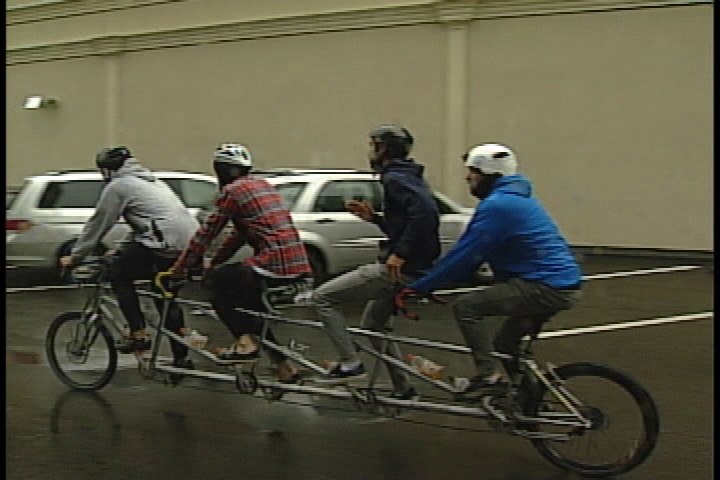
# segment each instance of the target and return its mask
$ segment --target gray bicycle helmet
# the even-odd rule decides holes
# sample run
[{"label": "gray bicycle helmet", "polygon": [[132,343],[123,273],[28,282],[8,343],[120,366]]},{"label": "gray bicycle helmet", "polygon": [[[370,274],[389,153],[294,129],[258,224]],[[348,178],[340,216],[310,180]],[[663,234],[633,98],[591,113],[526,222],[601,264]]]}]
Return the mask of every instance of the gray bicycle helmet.
[{"label": "gray bicycle helmet", "polygon": [[374,128],[369,132],[369,136],[374,143],[376,150],[382,144],[385,148],[386,155],[395,158],[406,158],[410,152],[414,143],[414,139],[410,132],[406,128],[392,124],[384,124]]}]

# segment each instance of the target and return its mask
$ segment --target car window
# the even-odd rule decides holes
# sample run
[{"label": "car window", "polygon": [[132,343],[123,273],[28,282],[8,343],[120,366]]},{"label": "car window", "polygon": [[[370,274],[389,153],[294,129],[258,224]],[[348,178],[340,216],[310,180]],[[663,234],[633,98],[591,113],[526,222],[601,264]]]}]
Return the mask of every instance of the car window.
[{"label": "car window", "polygon": [[376,181],[346,180],[328,182],[322,189],[316,200],[313,210],[315,212],[346,212],[345,203],[350,200],[364,201],[369,203],[374,206],[381,204],[379,197],[379,189]]},{"label": "car window", "polygon": [[74,181],[65,181],[49,182],[38,203],[38,208],[94,208],[100,195],[103,185],[102,180],[76,180]]},{"label": "car window", "polygon": [[182,193],[181,197],[188,208],[200,208],[214,200],[218,192],[217,186],[213,183],[201,180],[187,179],[181,180]]},{"label": "car window", "polygon": [[290,183],[284,183],[276,185],[275,186],[279,193],[287,203],[289,210],[293,208],[297,200],[307,185],[307,182],[292,182]]},{"label": "car window", "polygon": [[218,193],[217,187],[214,183],[202,180],[182,178],[161,178],[174,192],[181,200],[186,207],[191,208],[207,208],[208,205],[212,205]]},{"label": "car window", "polygon": [[[433,196],[435,201],[440,215],[456,213],[454,209],[450,205],[440,198],[434,195]],[[378,191],[377,204],[373,204],[374,211],[380,212],[383,210],[382,201],[381,197],[382,193],[381,191]]]}]

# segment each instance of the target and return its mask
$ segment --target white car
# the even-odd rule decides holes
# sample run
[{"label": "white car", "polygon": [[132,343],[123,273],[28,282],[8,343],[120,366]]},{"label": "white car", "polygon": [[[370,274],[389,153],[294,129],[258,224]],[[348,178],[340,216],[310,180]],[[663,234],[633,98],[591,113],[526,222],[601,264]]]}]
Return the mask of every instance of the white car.
[{"label": "white car", "polygon": [[[372,204],[376,211],[382,211],[382,187],[377,174],[350,169],[276,169],[255,171],[251,175],[262,176],[275,186],[289,205],[293,221],[308,252],[316,280],[320,281],[361,265],[374,262],[377,258],[379,241],[386,237],[376,225],[363,221],[346,210],[345,202],[349,200],[362,200]],[[440,239],[444,254],[457,240],[471,218],[473,209],[461,206],[439,192],[434,192],[440,215]],[[251,254],[249,248],[242,248],[234,258],[239,259]],[[204,209],[198,217],[201,222],[205,214]]]},{"label": "white car", "polygon": [[[79,235],[84,225],[93,213],[103,184],[100,172],[95,171],[73,171],[51,172],[26,178],[18,192],[6,191],[6,265],[21,267],[57,267],[60,253],[65,250],[66,244]],[[217,180],[212,176],[198,173],[167,171],[155,171],[156,177],[166,182],[181,199],[193,215],[197,215],[200,208],[212,200],[217,195]],[[129,228],[122,220],[105,235],[100,251],[111,247],[126,234]]]}]

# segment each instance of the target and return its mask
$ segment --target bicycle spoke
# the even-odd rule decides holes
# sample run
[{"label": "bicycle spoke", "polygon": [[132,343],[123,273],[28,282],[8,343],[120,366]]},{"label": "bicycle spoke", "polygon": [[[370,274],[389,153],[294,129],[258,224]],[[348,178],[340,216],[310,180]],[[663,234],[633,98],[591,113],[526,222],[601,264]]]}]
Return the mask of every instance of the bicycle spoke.
[{"label": "bicycle spoke", "polygon": [[[538,423],[533,426],[536,432],[568,435],[568,440],[536,439],[532,441],[542,455],[558,466],[589,476],[600,476],[620,474],[641,463],[654,447],[659,429],[657,414],[654,404],[642,387],[624,375],[605,367],[589,364],[574,364],[558,370],[565,381],[565,387],[581,402],[576,407],[581,415],[592,423],[589,428],[573,426],[551,425]],[[543,388],[542,398],[535,409],[535,415],[544,418],[556,418],[556,414],[568,413],[562,402],[556,400],[552,391]]]},{"label": "bicycle spoke", "polygon": [[86,390],[93,390],[104,386],[113,374],[117,364],[117,354],[112,343],[112,339],[98,321],[88,324],[79,312],[70,312],[60,316],[54,321],[49,330],[46,342],[46,349],[50,365],[63,382],[75,389]]}]

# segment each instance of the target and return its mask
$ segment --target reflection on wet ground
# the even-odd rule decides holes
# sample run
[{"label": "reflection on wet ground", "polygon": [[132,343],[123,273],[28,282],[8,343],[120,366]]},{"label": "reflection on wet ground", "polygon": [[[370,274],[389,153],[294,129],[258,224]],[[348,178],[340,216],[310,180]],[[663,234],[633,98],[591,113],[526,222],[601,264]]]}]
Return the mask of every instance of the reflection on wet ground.
[{"label": "reflection on wet ground", "polygon": [[[128,358],[109,385],[95,394],[70,391],[55,378],[44,359],[43,342],[48,324],[59,312],[79,308],[81,292],[71,290],[6,294],[7,476],[12,479],[220,479],[233,478],[306,480],[325,479],[456,479],[549,480],[574,478],[546,462],[525,439],[491,433],[483,420],[407,411],[397,419],[381,418],[356,410],[350,402],[303,394],[288,394],[278,403],[240,394],[232,384],[187,379],[178,387],[164,386],[160,378],[144,381]],[[621,330],[560,337],[539,341],[536,350],[538,358],[559,364],[582,360],[608,364],[632,374],[651,392],[661,413],[661,437],[655,451],[645,464],[621,478],[646,479],[710,478],[712,435],[711,427],[713,363],[712,318]],[[592,281],[586,283],[583,302],[574,310],[560,314],[547,326],[548,331],[713,310],[713,278],[704,268],[691,271]],[[398,321],[394,333],[460,344],[460,336],[446,306],[430,306],[422,309],[420,322]],[[335,357],[323,332],[285,326],[276,331],[281,339],[295,338],[312,346],[307,355],[316,360]],[[647,260],[608,259],[585,263],[586,274],[685,264],[664,259]],[[471,362],[464,356],[407,346],[407,351],[423,354],[446,366],[449,375],[471,374]],[[230,337],[221,324],[208,317],[188,316],[193,327],[209,335],[211,345],[226,345]],[[311,309],[298,307],[287,314],[314,320]],[[359,306],[349,306],[350,324],[358,325]],[[433,392],[421,386],[424,397]],[[201,296],[201,292],[188,291],[187,295]]]}]

